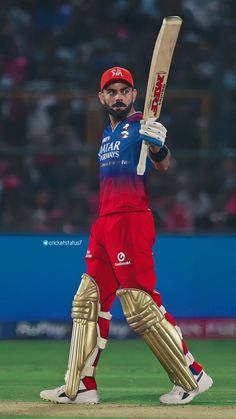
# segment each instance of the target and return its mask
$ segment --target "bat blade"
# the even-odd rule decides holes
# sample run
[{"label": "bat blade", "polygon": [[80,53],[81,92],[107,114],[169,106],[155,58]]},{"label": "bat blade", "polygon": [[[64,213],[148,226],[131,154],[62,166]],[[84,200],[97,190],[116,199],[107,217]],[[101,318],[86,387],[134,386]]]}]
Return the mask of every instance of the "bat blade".
[{"label": "bat blade", "polygon": [[[175,16],[170,16],[163,19],[162,25],[157,38],[152,57],[148,80],[143,116],[143,119],[152,118],[156,119],[159,118],[161,110],[168,76],[172,58],[182,21],[181,17]],[[148,146],[145,142],[143,142],[139,161],[137,168],[137,175],[143,175],[145,171]]]}]

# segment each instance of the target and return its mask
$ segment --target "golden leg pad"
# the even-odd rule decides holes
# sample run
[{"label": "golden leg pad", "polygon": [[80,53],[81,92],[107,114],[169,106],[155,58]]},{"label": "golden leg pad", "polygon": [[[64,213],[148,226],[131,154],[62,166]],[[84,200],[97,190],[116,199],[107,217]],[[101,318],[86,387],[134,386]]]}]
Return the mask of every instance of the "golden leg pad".
[{"label": "golden leg pad", "polygon": [[119,296],[127,321],[131,328],[141,335],[167,372],[171,381],[176,385],[183,387],[185,391],[189,392],[198,388],[197,384],[192,374],[187,365],[183,351],[181,338],[175,327],[171,323],[167,321],[161,310],[150,296],[144,291],[136,289],[123,289],[117,291],[117,295]]},{"label": "golden leg pad", "polygon": [[67,374],[66,372],[66,385],[65,392],[68,397],[73,400],[76,396],[78,391],[82,372],[88,358],[97,345],[97,340],[98,336],[97,331],[97,327],[99,307],[99,290],[95,281],[88,274],[83,274],[80,286],[74,298],[72,306],[72,311],[73,325]]}]

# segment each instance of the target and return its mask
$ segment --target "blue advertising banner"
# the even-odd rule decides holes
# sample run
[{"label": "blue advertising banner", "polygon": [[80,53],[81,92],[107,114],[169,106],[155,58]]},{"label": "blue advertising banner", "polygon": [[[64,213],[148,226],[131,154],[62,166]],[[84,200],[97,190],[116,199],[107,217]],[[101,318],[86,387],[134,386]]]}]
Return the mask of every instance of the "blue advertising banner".
[{"label": "blue advertising banner", "polygon": [[[0,266],[1,282],[0,305],[0,322],[33,321],[70,321],[71,301],[79,285],[81,275],[85,270],[84,256],[87,250],[88,236],[51,236],[8,235],[0,237]],[[163,304],[175,317],[184,318],[199,318],[214,317],[223,318],[236,317],[236,304],[235,300],[236,290],[236,260],[235,256],[236,242],[236,236],[159,236],[155,245],[154,252],[157,276],[157,289],[163,295]],[[122,320],[123,316],[119,301],[116,300],[112,309],[113,320]]]}]

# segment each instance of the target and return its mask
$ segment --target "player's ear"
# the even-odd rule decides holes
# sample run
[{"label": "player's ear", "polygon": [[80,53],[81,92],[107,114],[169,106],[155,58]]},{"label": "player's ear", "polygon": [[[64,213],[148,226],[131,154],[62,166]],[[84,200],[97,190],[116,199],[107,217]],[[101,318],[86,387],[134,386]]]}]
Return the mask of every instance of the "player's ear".
[{"label": "player's ear", "polygon": [[104,100],[104,96],[103,92],[99,91],[101,92],[98,92],[98,96],[100,101],[103,105],[105,104]]},{"label": "player's ear", "polygon": [[137,95],[137,90],[134,88],[132,92],[133,94],[133,102],[135,102]]}]

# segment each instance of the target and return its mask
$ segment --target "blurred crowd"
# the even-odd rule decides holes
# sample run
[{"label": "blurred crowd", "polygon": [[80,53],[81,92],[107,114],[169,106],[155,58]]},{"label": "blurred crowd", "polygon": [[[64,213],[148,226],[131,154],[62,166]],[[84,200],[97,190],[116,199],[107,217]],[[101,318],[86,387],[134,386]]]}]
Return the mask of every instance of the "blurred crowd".
[{"label": "blurred crowd", "polygon": [[[139,93],[137,108],[141,109],[153,46],[163,17],[170,15],[180,15],[184,21],[168,83],[169,94],[163,108],[162,121],[168,128],[168,144],[173,151],[173,162],[168,174],[152,175],[149,183],[150,193],[150,205],[154,212],[158,230],[167,233],[236,232],[236,155],[235,151],[236,121],[236,3],[232,0],[113,0],[1,0],[0,27],[0,232],[54,232],[74,233],[87,232],[97,213],[98,201],[98,176],[96,164],[96,156],[103,116],[96,100],[100,76],[104,69],[116,65],[127,67],[133,72]],[[208,153],[209,158],[196,156],[201,152]],[[95,127],[99,116],[101,125]]]},{"label": "blurred crowd", "polygon": [[[88,232],[91,224],[96,218],[99,202],[98,178],[96,168],[91,171],[91,162],[95,157],[86,155],[82,157],[40,155],[35,157],[25,157],[21,160],[12,157],[10,161],[5,160],[0,163],[0,177],[3,181],[0,185],[0,224],[2,232],[37,233],[62,233],[72,234]],[[149,181],[150,206],[153,211],[158,232],[191,234],[198,233],[227,233],[236,232],[236,161],[229,158],[222,161],[212,161],[211,163],[194,158],[172,160],[172,164],[168,172],[164,173],[153,171]]]},{"label": "blurred crowd", "polygon": [[122,63],[134,72],[138,86],[145,84],[150,62],[150,53],[163,17],[170,15],[180,15],[184,20],[181,41],[176,54],[174,75],[171,79],[171,85],[178,87],[206,87],[218,85],[219,78],[223,78],[225,88],[235,88],[236,80],[235,70],[236,60],[234,52],[236,45],[235,31],[236,27],[236,6],[234,0],[197,0],[41,0],[1,0],[0,51],[0,62],[1,66],[0,85],[3,88],[25,84],[29,87],[59,87],[63,84],[71,83],[84,89],[98,89],[98,76],[105,68]]}]

